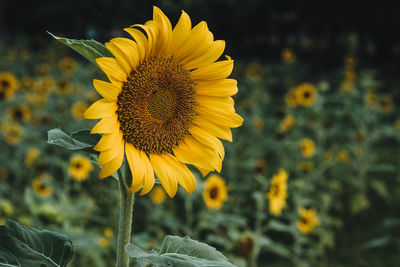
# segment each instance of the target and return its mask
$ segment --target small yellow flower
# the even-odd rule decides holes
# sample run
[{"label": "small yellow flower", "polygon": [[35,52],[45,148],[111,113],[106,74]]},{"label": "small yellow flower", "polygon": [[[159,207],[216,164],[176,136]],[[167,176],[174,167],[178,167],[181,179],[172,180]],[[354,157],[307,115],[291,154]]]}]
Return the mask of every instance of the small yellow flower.
[{"label": "small yellow flower", "polygon": [[87,179],[88,179],[89,175],[93,168],[92,164],[87,157],[77,154],[73,155],[70,161],[70,163],[68,171],[69,175],[76,181],[81,182]]},{"label": "small yellow flower", "polygon": [[348,93],[355,90],[356,86],[354,81],[352,80],[345,80],[341,83],[340,87],[340,91],[343,93]]},{"label": "small yellow flower", "polygon": [[69,57],[65,57],[60,60],[59,65],[61,72],[63,75],[68,77],[72,75],[76,71],[77,65],[76,61],[73,58]]},{"label": "small yellow flower", "polygon": [[400,119],[398,119],[394,122],[394,126],[397,131],[400,131]]},{"label": "small yellow flower", "polygon": [[4,138],[6,142],[7,143],[12,146],[16,145],[18,143],[22,140],[24,133],[24,129],[19,125],[15,123],[2,123],[1,128]]},{"label": "small yellow flower", "polygon": [[114,236],[114,232],[113,231],[110,227],[106,227],[104,230],[104,236],[108,238],[110,238]]},{"label": "small yellow flower", "polygon": [[269,210],[272,215],[276,216],[280,216],[282,211],[286,206],[287,190],[287,180],[289,175],[288,174],[282,167],[281,169],[279,169],[278,173],[273,176],[270,189],[266,196],[269,200]]},{"label": "small yellow flower", "polygon": [[296,121],[295,117],[291,115],[287,115],[281,122],[280,124],[280,128],[282,132],[286,132],[292,129]]},{"label": "small yellow flower", "polygon": [[3,199],[4,200],[0,200],[0,209],[1,213],[6,215],[8,216],[12,214],[14,210],[14,209],[11,203],[7,200]]},{"label": "small yellow flower", "polygon": [[71,111],[72,115],[75,120],[79,121],[83,119],[83,115],[85,111],[88,107],[88,106],[85,102],[79,101],[75,103],[74,103],[71,109]]},{"label": "small yellow flower", "polygon": [[299,163],[297,167],[298,167],[299,170],[309,172],[314,170],[315,168],[315,166],[313,162],[307,161],[303,161]]},{"label": "small yellow flower", "polygon": [[365,98],[365,102],[367,106],[371,108],[376,106],[378,102],[377,103],[378,93],[377,94],[376,90],[370,90],[366,93]]},{"label": "small yellow flower", "polygon": [[151,195],[150,196],[151,199],[154,204],[161,204],[164,200],[166,196],[166,194],[162,187],[160,186],[156,186],[152,191]]},{"label": "small yellow flower", "polygon": [[285,101],[288,106],[292,108],[294,108],[298,106],[299,104],[297,95],[294,89],[292,89],[288,91],[285,96]]},{"label": "small yellow flower", "polygon": [[356,65],[357,59],[355,55],[353,54],[349,54],[345,57],[344,61],[345,65],[345,67],[350,69],[355,67]]},{"label": "small yellow flower", "polygon": [[11,107],[7,109],[7,112],[11,120],[18,123],[27,122],[30,120],[32,115],[31,110],[29,107],[23,104],[18,104],[16,105]]},{"label": "small yellow flower", "polygon": [[349,158],[349,156],[347,152],[348,151],[342,150],[338,152],[337,155],[337,160],[342,163],[347,163]]},{"label": "small yellow flower", "polygon": [[49,185],[48,187],[48,182],[49,182],[51,178],[47,174],[43,174],[34,179],[32,185],[33,191],[38,195],[42,197],[47,197],[51,195],[53,191],[53,190]]},{"label": "small yellow flower", "polygon": [[50,72],[50,66],[47,64],[40,64],[35,67],[35,73],[41,76],[45,76],[49,74]]},{"label": "small yellow flower", "polygon": [[304,157],[308,158],[312,157],[315,153],[315,145],[314,141],[308,138],[302,138],[304,139],[300,140],[300,146],[301,152]]},{"label": "small yellow flower", "polygon": [[37,158],[40,154],[40,150],[36,148],[32,148],[28,150],[25,156],[25,160],[24,162],[26,166],[31,167],[34,163]]},{"label": "small yellow flower", "polygon": [[301,234],[309,234],[315,227],[319,225],[319,220],[316,214],[316,212],[314,208],[306,209],[304,207],[300,207],[299,212],[300,216],[301,217],[297,220],[296,225]]},{"label": "small yellow flower", "polygon": [[381,112],[385,113],[389,113],[392,112],[394,107],[393,96],[389,94],[386,94],[382,96],[379,102],[379,104]]},{"label": "small yellow flower", "polygon": [[227,200],[228,196],[227,195],[227,190],[225,182],[220,176],[213,174],[209,176],[209,177],[205,182],[204,184],[203,199],[209,209],[218,209],[222,208],[223,203]]},{"label": "small yellow flower", "polygon": [[253,119],[253,126],[255,130],[260,131],[264,126],[264,122],[262,118],[261,117],[257,117]]},{"label": "small yellow flower", "polygon": [[73,91],[73,87],[71,83],[67,80],[62,79],[57,81],[56,82],[55,89],[58,94],[63,95],[69,94]]},{"label": "small yellow flower", "polygon": [[295,59],[295,55],[292,49],[288,48],[286,48],[282,50],[281,56],[284,63],[292,63]]},{"label": "small yellow flower", "polygon": [[110,243],[108,239],[104,237],[101,237],[98,242],[98,244],[102,247],[108,247]]},{"label": "small yellow flower", "polygon": [[258,63],[250,63],[246,68],[246,76],[250,78],[258,78],[263,77],[264,73],[264,70],[262,66]]},{"label": "small yellow flower", "polygon": [[304,106],[309,107],[314,105],[316,101],[317,95],[317,91],[315,87],[311,84],[309,83],[303,83],[297,87],[295,91],[297,103]]},{"label": "small yellow flower", "polygon": [[13,98],[15,92],[18,88],[19,86],[19,82],[15,75],[11,73],[7,72],[1,72],[0,75],[0,101]]}]

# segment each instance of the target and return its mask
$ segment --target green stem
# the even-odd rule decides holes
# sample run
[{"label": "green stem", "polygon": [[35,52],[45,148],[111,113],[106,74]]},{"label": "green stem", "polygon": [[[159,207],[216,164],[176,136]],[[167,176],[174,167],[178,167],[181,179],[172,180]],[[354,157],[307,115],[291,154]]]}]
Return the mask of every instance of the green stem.
[{"label": "green stem", "polygon": [[134,194],[128,193],[128,187],[126,183],[126,179],[129,174],[130,176],[129,168],[127,168],[124,176],[121,171],[122,170],[118,170],[119,183],[120,197],[120,207],[119,222],[118,241],[117,254],[116,267],[129,267],[129,257],[125,250],[125,246],[130,243],[131,236],[132,222],[133,209],[134,199]]}]

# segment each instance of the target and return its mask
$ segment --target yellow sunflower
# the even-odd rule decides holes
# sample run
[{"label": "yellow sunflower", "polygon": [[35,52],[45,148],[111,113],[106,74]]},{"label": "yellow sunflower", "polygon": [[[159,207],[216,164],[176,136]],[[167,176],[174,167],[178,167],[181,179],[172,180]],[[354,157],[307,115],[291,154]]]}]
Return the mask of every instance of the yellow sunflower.
[{"label": "yellow sunflower", "polygon": [[53,190],[48,184],[51,179],[49,175],[44,174],[35,178],[32,183],[32,188],[34,192],[38,195],[42,197],[47,197],[51,195],[53,191]]},{"label": "yellow sunflower", "polygon": [[347,151],[343,150],[342,150],[338,152],[336,157],[339,162],[343,163],[347,163],[349,159],[349,156]]},{"label": "yellow sunflower", "polygon": [[304,157],[308,158],[312,157],[315,153],[315,145],[314,141],[308,138],[304,138],[300,140],[300,146],[301,152]]},{"label": "yellow sunflower", "polygon": [[71,109],[71,112],[74,119],[78,121],[83,119],[83,115],[88,106],[85,102],[79,101],[75,103],[74,103]]},{"label": "yellow sunflower", "polygon": [[292,49],[290,48],[286,48],[282,50],[281,56],[284,63],[292,63],[295,59],[295,55]]},{"label": "yellow sunflower", "polygon": [[207,179],[204,184],[203,199],[209,209],[220,209],[225,201],[226,201],[228,197],[227,194],[227,190],[224,179],[223,179],[217,175],[213,174],[208,178]]},{"label": "yellow sunflower", "polygon": [[108,238],[112,238],[114,235],[114,233],[112,229],[113,228],[107,227],[104,229],[104,236]]},{"label": "yellow sunflower", "polygon": [[77,67],[77,63],[76,62],[73,58],[69,57],[65,57],[60,60],[59,65],[61,72],[64,76],[71,76],[75,71]]},{"label": "yellow sunflower", "polygon": [[299,104],[298,98],[295,90],[293,89],[292,89],[288,91],[285,96],[285,101],[288,106],[292,108],[294,108],[298,106]]},{"label": "yellow sunflower", "polygon": [[193,192],[196,186],[194,175],[185,164],[191,164],[201,171],[204,176],[211,171],[221,171],[224,154],[224,148],[219,138],[232,141],[230,128],[239,127],[244,120],[235,112],[232,96],[237,93],[237,80],[227,78],[233,70],[233,61],[228,56],[226,60],[215,62],[222,56],[226,43],[220,40],[214,41],[213,36],[204,21],[192,28],[189,16],[184,11],[173,30],[169,20],[158,7],[154,7],[153,19],[143,25],[137,24],[125,29],[134,39],[120,38],[113,39],[105,45],[115,57],[103,57],[95,60],[111,82],[94,80],[94,87],[103,98],[93,104],[86,110],[84,117],[88,119],[102,119],[90,132],[104,134],[94,149],[100,152],[98,164],[103,166],[99,174],[99,178],[108,177],[119,169],[126,155],[132,174],[132,180],[129,192],[136,192],[140,190],[142,195],[147,193],[154,187],[154,172],[169,196],[172,197],[176,194],[178,182],[189,193]]},{"label": "yellow sunflower", "polygon": [[77,154],[73,155],[70,161],[70,163],[68,171],[69,175],[76,181],[81,182],[87,179],[88,179],[89,175],[93,168],[92,164],[87,157]]},{"label": "yellow sunflower", "polygon": [[73,91],[73,87],[71,83],[67,80],[63,79],[59,79],[61,80],[56,81],[55,88],[57,93],[61,95],[64,95],[69,94]]},{"label": "yellow sunflower", "polygon": [[1,130],[3,134],[5,140],[8,144],[13,146],[20,142],[22,140],[24,133],[24,128],[19,125],[15,123],[2,123],[1,128]]},{"label": "yellow sunflower", "polygon": [[365,102],[367,106],[371,108],[376,106],[378,104],[377,97],[378,99],[378,94],[376,90],[369,90],[365,95]]},{"label": "yellow sunflower", "polygon": [[294,125],[296,121],[295,117],[292,115],[288,115],[281,121],[280,126],[280,128],[282,132],[286,132],[290,130],[291,130]]},{"label": "yellow sunflower", "polygon": [[296,225],[299,231],[303,234],[309,234],[315,227],[319,225],[319,220],[316,214],[316,212],[314,208],[306,209],[304,207],[300,207],[299,212],[300,218],[297,220]]},{"label": "yellow sunflower", "polygon": [[160,186],[155,186],[150,196],[151,197],[151,201],[155,204],[161,204],[164,200],[166,196],[164,189]]},{"label": "yellow sunflower", "polygon": [[28,150],[25,156],[25,160],[24,162],[26,166],[31,167],[34,163],[37,158],[40,154],[40,150],[36,148],[32,148]]},{"label": "yellow sunflower", "polygon": [[315,104],[317,96],[317,91],[315,87],[312,84],[308,83],[303,83],[297,87],[295,91],[297,102],[299,104],[308,107],[312,106]]},{"label": "yellow sunflower", "polygon": [[32,115],[31,110],[29,107],[23,104],[18,104],[16,105],[11,107],[7,109],[7,112],[12,121],[17,122],[17,123],[28,122],[31,118]]},{"label": "yellow sunflower", "polygon": [[0,101],[7,99],[9,99],[13,97],[15,92],[18,88],[19,86],[19,82],[15,75],[11,73],[7,72],[1,72],[0,75]]},{"label": "yellow sunflower", "polygon": [[266,196],[269,200],[269,209],[271,214],[276,216],[280,216],[282,211],[282,209],[286,207],[287,189],[287,184],[288,174],[283,168],[279,169],[278,173],[274,175],[272,180],[270,189]]},{"label": "yellow sunflower", "polygon": [[383,94],[381,98],[379,104],[381,112],[385,113],[389,113],[392,112],[394,107],[393,96],[389,94]]}]

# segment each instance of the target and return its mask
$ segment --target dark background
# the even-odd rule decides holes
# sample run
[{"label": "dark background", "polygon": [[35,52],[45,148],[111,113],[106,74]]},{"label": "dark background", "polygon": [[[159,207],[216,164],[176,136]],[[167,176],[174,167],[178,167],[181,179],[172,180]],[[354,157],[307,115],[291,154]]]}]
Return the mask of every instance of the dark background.
[{"label": "dark background", "polygon": [[157,5],[162,9],[175,25],[180,15],[180,10],[185,10],[190,16],[194,25],[203,20],[207,22],[216,39],[223,39],[227,41],[227,53],[235,58],[254,59],[261,61],[275,61],[280,59],[281,50],[286,47],[292,48],[298,57],[304,58],[311,64],[330,68],[343,64],[343,56],[350,52],[356,54],[362,65],[396,63],[400,57],[400,22],[399,9],[400,5],[398,1],[347,1],[343,0],[329,1],[276,1],[208,0],[202,1],[194,0],[162,1],[110,0],[90,1],[78,0],[58,1],[52,0],[32,1],[0,0],[0,34],[11,40],[18,35],[29,36],[33,46],[40,46],[44,40],[51,41],[45,32],[46,30],[70,38],[94,38],[103,43],[120,32],[122,28],[137,23],[143,23],[152,17],[152,5]]}]

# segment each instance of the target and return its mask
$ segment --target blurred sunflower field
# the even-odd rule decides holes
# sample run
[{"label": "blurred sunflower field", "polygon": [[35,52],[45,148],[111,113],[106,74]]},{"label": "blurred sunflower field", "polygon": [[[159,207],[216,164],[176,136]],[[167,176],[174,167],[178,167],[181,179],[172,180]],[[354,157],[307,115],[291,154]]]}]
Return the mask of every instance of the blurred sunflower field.
[{"label": "blurred sunflower field", "polygon": [[[232,130],[233,142],[223,141],[226,152],[221,173],[213,172],[204,177],[197,170],[193,169],[197,184],[196,190],[188,195],[181,187],[171,200],[160,184],[156,184],[150,193],[135,198],[132,243],[145,251],[158,250],[167,235],[186,236],[210,245],[226,256],[233,265],[243,267],[268,266],[400,266],[400,137],[399,82],[386,80],[380,69],[360,64],[363,60],[352,45],[334,60],[339,67],[317,70],[311,67],[307,59],[297,54],[296,46],[286,45],[279,46],[279,52],[274,55],[278,60],[270,61],[255,57],[240,57],[230,54],[235,61],[232,78],[237,80],[239,91],[234,97],[236,111],[244,120],[242,127]],[[39,48],[32,48],[29,38],[24,37],[0,40],[0,208],[0,225],[4,225],[9,218],[24,226],[51,230],[65,235],[71,238],[75,254],[67,266],[114,266],[117,247],[119,193],[116,179],[99,179],[95,158],[86,151],[75,152],[50,145],[47,141],[49,129],[58,128],[73,136],[81,129],[91,129],[96,123],[83,118],[83,114],[90,105],[101,98],[93,88],[93,79],[106,79],[100,69],[49,36]]]}]

